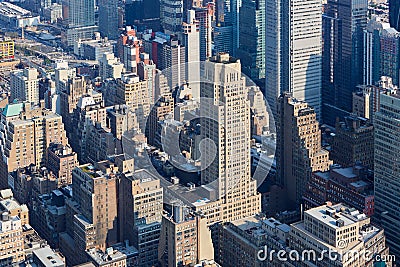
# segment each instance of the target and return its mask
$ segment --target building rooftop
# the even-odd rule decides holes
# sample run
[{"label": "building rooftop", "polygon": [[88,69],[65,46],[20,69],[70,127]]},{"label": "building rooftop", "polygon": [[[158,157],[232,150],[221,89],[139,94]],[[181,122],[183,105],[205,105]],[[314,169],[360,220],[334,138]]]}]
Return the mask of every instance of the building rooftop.
[{"label": "building rooftop", "polygon": [[24,104],[22,103],[15,103],[13,104],[9,104],[4,108],[2,113],[5,117],[9,117],[18,116],[23,110]]},{"label": "building rooftop", "polygon": [[65,264],[64,260],[60,257],[60,255],[56,253],[49,247],[45,247],[33,251],[33,253],[40,261],[44,266],[64,266]]},{"label": "building rooftop", "polygon": [[366,215],[353,208],[349,208],[342,204],[338,204],[333,206],[327,205],[316,207],[304,212],[315,220],[319,221],[321,223],[333,228],[337,229],[341,227],[351,225],[359,221],[366,219]]},{"label": "building rooftop", "polygon": [[103,266],[104,264],[108,264],[116,262],[121,261],[127,258],[127,255],[111,247],[112,248],[108,248],[106,252],[103,252],[99,250],[93,249],[87,250],[86,252],[91,259],[98,265]]}]

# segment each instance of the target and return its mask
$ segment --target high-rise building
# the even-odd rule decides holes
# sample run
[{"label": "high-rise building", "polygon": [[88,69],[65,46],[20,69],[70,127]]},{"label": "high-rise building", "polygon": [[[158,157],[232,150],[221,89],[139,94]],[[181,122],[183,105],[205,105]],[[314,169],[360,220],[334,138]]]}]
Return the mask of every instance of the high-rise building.
[{"label": "high-rise building", "polygon": [[[364,214],[351,207],[340,204],[333,205],[329,204],[311,209],[304,212],[304,220],[291,225],[291,230],[288,244],[290,249],[299,252],[310,251],[321,257],[310,257],[306,260],[296,261],[294,265],[303,267],[318,266],[330,266],[339,265],[344,267],[357,266],[366,266],[370,267],[379,265],[379,259],[388,258],[389,249],[386,245],[385,238],[386,231],[371,224],[370,219]],[[327,255],[327,248],[338,253],[337,259]],[[384,266],[391,266],[392,263],[388,260]]]},{"label": "high-rise building", "polygon": [[277,113],[277,146],[276,150],[277,164],[277,182],[288,191],[287,197],[291,206],[294,204],[300,204],[308,182],[310,180],[312,172],[319,171],[327,171],[332,163],[329,159],[329,152],[321,147],[321,133],[314,108],[305,102],[299,101],[288,93],[280,96]]},{"label": "high-rise building", "polygon": [[42,107],[32,109],[30,103],[21,103],[17,104],[8,104],[1,115],[0,150],[3,158],[0,162],[0,186],[4,188],[8,187],[8,172],[13,171],[19,167],[24,167],[33,164],[39,167],[45,163],[46,155],[46,150],[51,143],[60,143],[64,145],[68,143],[61,116],[48,110],[44,109],[44,102]]},{"label": "high-rise building", "polygon": [[94,33],[98,30],[95,19],[95,0],[67,0],[63,3],[65,11],[63,18],[67,20],[68,28],[66,34],[66,42],[68,46],[72,46],[80,39],[90,39]]},{"label": "high-rise building", "polygon": [[162,44],[157,50],[157,56],[158,60],[156,64],[157,64],[157,68],[164,71],[164,73],[168,80],[170,88],[174,88],[183,84],[186,78],[186,61],[186,50],[184,46],[175,38],[171,38],[170,40]]},{"label": "high-rise building", "polygon": [[73,198],[67,200],[67,210],[66,214],[67,232],[60,236],[60,249],[66,257],[68,265],[80,264],[86,262],[85,250],[93,248],[104,250],[108,247],[116,243],[118,239],[118,221],[117,214],[118,210],[117,199],[117,172],[121,171],[117,166],[110,162],[105,161],[94,164],[82,165],[74,169],[72,173],[73,179],[72,187],[73,191]]},{"label": "high-rise building", "polygon": [[[165,94],[159,98],[152,108],[149,115],[146,126],[146,136],[149,144],[155,146],[157,142],[156,143],[156,139],[157,133],[161,132],[161,127],[160,122],[168,118],[173,120],[174,110],[174,100],[171,93],[167,93],[169,94]],[[160,141],[162,140],[157,140]]]},{"label": "high-rise building", "polygon": [[229,56],[229,54],[219,54],[218,56],[211,58],[205,63],[204,77],[202,78],[200,111],[201,137],[213,140],[205,144],[204,151],[201,155],[201,161],[205,168],[201,173],[201,182],[215,192],[215,196],[209,196],[213,202],[196,206],[197,210],[204,212],[210,223],[221,221],[229,221],[253,215],[261,211],[260,195],[257,191],[257,182],[251,176],[250,142],[251,138],[250,115],[250,104],[248,98],[248,89],[245,83],[245,79],[241,74],[241,67],[240,60]]},{"label": "high-rise building", "polygon": [[73,28],[93,26],[95,25],[95,0],[68,0],[68,24],[69,28]]},{"label": "high-rise building", "polygon": [[110,39],[117,39],[119,35],[118,22],[118,1],[116,0],[100,0],[98,1],[99,9],[99,30],[103,37],[107,37]]},{"label": "high-rise building", "polygon": [[140,128],[144,130],[145,124],[145,120],[149,114],[150,110],[150,101],[148,87],[148,82],[145,80],[140,80],[139,76],[131,73],[127,73],[122,76],[122,78],[116,81],[116,104],[123,104],[127,105],[129,109],[133,111],[136,115]]},{"label": "high-rise building", "polygon": [[195,17],[198,22],[199,22],[200,36],[200,61],[204,61],[210,57],[211,57],[212,50],[211,52],[212,44],[212,13],[213,7],[212,3],[208,3],[206,7],[192,7],[195,11]]},{"label": "high-rise building", "polygon": [[[161,0],[127,0],[125,4],[125,18],[126,24],[131,26],[135,25],[140,27],[142,22],[144,25],[146,21],[153,23],[158,27],[160,26],[159,23],[161,4]],[[151,25],[153,24],[148,24]]]},{"label": "high-rise building", "polygon": [[365,31],[364,29],[364,72],[363,85],[376,85],[382,76],[386,76],[391,77],[395,85],[399,86],[399,82],[400,54],[400,33],[395,29],[390,27],[388,23],[383,22],[381,18],[375,15],[368,23]]},{"label": "high-rise building", "polygon": [[182,28],[184,8],[183,0],[160,0],[160,8],[161,10],[160,15],[163,28],[166,34],[180,36]]},{"label": "high-rise building", "polygon": [[38,71],[34,68],[28,68],[12,72],[10,78],[10,82],[11,100],[27,101],[32,104],[36,105],[39,104],[39,88]]},{"label": "high-rise building", "polygon": [[59,186],[63,185],[67,185],[72,183],[72,170],[78,165],[77,154],[71,150],[73,149],[68,145],[64,146],[61,144],[53,143],[47,148],[46,159],[46,166],[58,179],[58,184]]},{"label": "high-rise building", "polygon": [[321,109],[321,75],[322,53],[322,44],[321,40],[322,32],[322,4],[320,0],[267,0],[265,4],[268,7],[266,13],[266,59],[266,96],[274,114],[275,112],[278,97],[283,93],[289,91],[298,100],[305,101],[314,108],[318,118],[320,117]]},{"label": "high-rise building", "polygon": [[380,224],[385,230],[391,252],[400,257],[400,237],[398,233],[400,226],[400,218],[399,214],[400,208],[400,198],[399,193],[400,189],[399,182],[400,177],[398,172],[400,168],[398,158],[398,145],[400,142],[400,138],[398,134],[400,130],[400,95],[397,93],[380,94],[380,109],[375,115],[374,121],[375,133],[375,160],[374,164],[375,182],[375,213],[380,219]]},{"label": "high-rise building", "polygon": [[232,25],[218,25],[213,28],[213,37],[214,45],[213,50],[214,48],[213,54],[217,55],[220,53],[227,53],[231,54],[234,49],[233,47],[232,40]]},{"label": "high-rise building", "polygon": [[187,21],[182,24],[183,36],[183,44],[185,48],[185,56],[187,64],[186,73],[186,80],[192,88],[193,98],[199,99],[200,95],[200,41],[199,22],[195,18],[195,10],[188,10],[187,15]]},{"label": "high-rise building", "polygon": [[265,78],[265,61],[266,57],[265,52],[265,22],[266,20],[265,15],[266,9],[265,4],[265,0],[244,0],[240,9],[239,47],[237,51],[237,57],[241,59],[242,67],[242,72],[255,81]]},{"label": "high-rise building", "polygon": [[171,266],[190,266],[190,264],[197,264],[204,260],[214,260],[214,251],[211,236],[211,231],[207,226],[207,219],[199,215],[186,213],[184,208],[178,203],[176,204],[172,204],[172,209],[171,213],[163,215],[158,257],[162,267]]},{"label": "high-rise building", "polygon": [[368,120],[353,116],[344,117],[344,122],[337,122],[335,136],[334,136],[330,153],[330,157],[336,165],[338,164],[344,167],[351,167],[358,163],[372,170],[374,165],[374,129],[372,124]]},{"label": "high-rise building", "polygon": [[144,267],[157,265],[157,259],[162,217],[163,203],[163,189],[160,184],[160,180],[146,170],[133,170],[133,159],[130,160],[131,165],[121,177],[120,195],[120,220],[121,232],[120,230],[121,239],[128,239],[132,245],[136,247],[140,252],[137,266]]},{"label": "high-rise building", "polygon": [[394,0],[389,0],[389,19],[391,27],[392,27],[400,31],[400,4],[398,1]]},{"label": "high-rise building", "polygon": [[352,109],[352,93],[356,90],[356,86],[362,84],[363,80],[363,32],[367,26],[368,0],[328,0],[325,6],[325,13],[323,17],[323,63],[322,80],[323,122],[334,126],[337,117],[341,117]]}]

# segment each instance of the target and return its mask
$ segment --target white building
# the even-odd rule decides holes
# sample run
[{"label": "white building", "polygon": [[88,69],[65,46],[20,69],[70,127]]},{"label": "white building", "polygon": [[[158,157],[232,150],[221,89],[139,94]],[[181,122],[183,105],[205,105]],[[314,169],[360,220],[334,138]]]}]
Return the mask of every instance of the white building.
[{"label": "white building", "polygon": [[12,4],[8,2],[1,2],[0,5],[0,21],[1,21],[7,25],[12,28],[20,28],[28,26],[35,26],[39,24],[40,22],[40,17],[38,16],[33,16],[31,12],[20,7]]},{"label": "white building", "polygon": [[183,33],[183,44],[186,50],[186,60],[188,64],[187,68],[186,76],[186,80],[190,85],[192,89],[193,93],[192,97],[199,100],[200,94],[200,41],[199,22],[195,18],[195,10],[189,10],[187,16],[187,22],[182,23]]},{"label": "white building", "polygon": [[267,0],[266,3],[267,8],[266,15],[267,20],[266,25],[266,94],[269,104],[274,111],[276,107],[276,101],[279,95],[286,91],[290,91],[296,99],[306,102],[315,108],[318,117],[320,117],[321,109],[321,80],[322,58],[322,4],[321,0]]},{"label": "white building", "polygon": [[27,101],[34,104],[39,104],[39,93],[38,72],[36,69],[32,68],[25,68],[27,69],[15,71],[11,73],[11,80],[10,84],[11,88],[11,100],[17,99],[23,101]]},{"label": "white building", "polygon": [[99,61],[99,73],[100,77],[104,80],[110,78],[114,79],[118,79],[121,78],[123,70],[124,70],[124,64],[120,62],[118,58],[115,57],[113,53],[108,52],[103,54],[103,56]]}]

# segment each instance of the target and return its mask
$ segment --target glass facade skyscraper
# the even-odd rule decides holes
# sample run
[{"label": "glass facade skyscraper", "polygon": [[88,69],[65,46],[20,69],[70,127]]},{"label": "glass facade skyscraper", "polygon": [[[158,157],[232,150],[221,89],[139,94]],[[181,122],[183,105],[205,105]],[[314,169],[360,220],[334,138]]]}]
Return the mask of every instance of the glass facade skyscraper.
[{"label": "glass facade skyscraper", "polygon": [[265,78],[265,0],[243,0],[240,10],[239,46],[237,53],[237,57],[241,59],[243,73],[245,74],[253,80],[257,80]]},{"label": "glass facade skyscraper", "polygon": [[321,107],[321,74],[322,42],[321,38],[322,34],[322,2],[318,0],[266,0],[266,6],[268,7],[266,17],[266,95],[273,112],[275,109],[278,96],[284,92],[291,92],[296,99],[304,101],[313,106],[318,118],[320,117]]}]

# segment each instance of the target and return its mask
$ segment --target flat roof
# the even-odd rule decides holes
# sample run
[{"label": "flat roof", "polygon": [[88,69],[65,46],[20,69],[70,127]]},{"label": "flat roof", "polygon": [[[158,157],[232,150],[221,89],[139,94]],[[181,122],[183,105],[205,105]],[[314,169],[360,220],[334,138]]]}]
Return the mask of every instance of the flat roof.
[{"label": "flat roof", "polygon": [[46,266],[65,266],[65,263],[63,259],[49,247],[45,247],[33,251],[33,254]]}]

